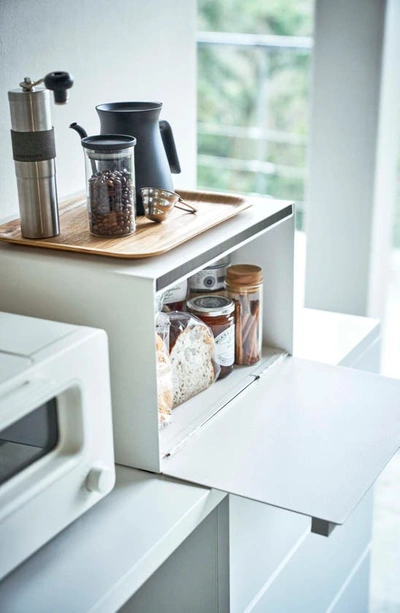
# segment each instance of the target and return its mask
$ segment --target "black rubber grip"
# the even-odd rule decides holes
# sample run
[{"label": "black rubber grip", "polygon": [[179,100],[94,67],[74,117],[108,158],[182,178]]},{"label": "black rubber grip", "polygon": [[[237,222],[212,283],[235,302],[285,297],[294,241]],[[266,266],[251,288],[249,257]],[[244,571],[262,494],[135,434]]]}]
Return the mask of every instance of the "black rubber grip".
[{"label": "black rubber grip", "polygon": [[56,154],[54,132],[54,128],[50,129],[52,130],[32,132],[20,132],[12,130],[11,131],[13,154],[14,161],[31,162],[49,160],[55,158]]}]

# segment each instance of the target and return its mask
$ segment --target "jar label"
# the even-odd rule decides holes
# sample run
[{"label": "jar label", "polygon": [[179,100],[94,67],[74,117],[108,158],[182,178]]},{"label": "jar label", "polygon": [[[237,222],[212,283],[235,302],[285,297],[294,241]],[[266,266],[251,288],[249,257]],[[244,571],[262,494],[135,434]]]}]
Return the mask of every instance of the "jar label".
[{"label": "jar label", "polygon": [[192,290],[211,291],[215,291],[224,288],[225,276],[226,268],[221,268],[219,269],[204,269],[200,271],[191,277],[190,282],[190,286]]},{"label": "jar label", "polygon": [[231,325],[222,332],[217,336],[215,338],[215,357],[216,361],[219,365],[228,367],[234,363],[235,355],[235,326]]},{"label": "jar label", "polygon": [[168,304],[172,303],[179,302],[186,300],[187,294],[187,280],[185,280],[165,291],[162,300],[163,304]]}]

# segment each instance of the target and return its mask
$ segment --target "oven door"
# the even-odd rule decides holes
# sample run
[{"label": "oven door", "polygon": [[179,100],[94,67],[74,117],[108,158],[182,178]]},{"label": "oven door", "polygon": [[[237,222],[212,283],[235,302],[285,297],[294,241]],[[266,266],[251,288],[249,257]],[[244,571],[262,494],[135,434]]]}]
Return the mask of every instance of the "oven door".
[{"label": "oven door", "polygon": [[0,428],[0,487],[10,479],[16,476],[52,451],[57,445],[59,441],[59,428],[57,410],[57,399],[53,397],[31,411],[6,428]]},{"label": "oven door", "polygon": [[104,331],[85,328],[76,328],[61,338],[28,355],[19,355],[0,350],[0,541],[8,556],[0,556],[0,579],[109,492],[115,483],[107,339]]},{"label": "oven door", "polygon": [[[60,383],[50,380],[34,378],[25,381],[19,386],[0,396],[0,523],[27,502],[49,487],[81,463],[85,464],[86,451],[85,446],[84,421],[81,384],[77,382]],[[54,510],[58,504],[53,500]]]}]

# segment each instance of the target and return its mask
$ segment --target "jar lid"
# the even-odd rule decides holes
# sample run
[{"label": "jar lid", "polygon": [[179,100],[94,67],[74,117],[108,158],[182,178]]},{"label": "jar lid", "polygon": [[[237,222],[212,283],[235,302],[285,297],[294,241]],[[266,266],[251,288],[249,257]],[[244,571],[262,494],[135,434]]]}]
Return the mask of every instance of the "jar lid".
[{"label": "jar lid", "polygon": [[128,135],[108,134],[100,135],[89,136],[82,138],[81,143],[84,148],[90,149],[96,151],[117,151],[136,146],[136,138]]},{"label": "jar lid", "polygon": [[247,264],[240,264],[231,266],[227,269],[226,278],[226,283],[234,285],[239,285],[252,286],[259,285],[262,281],[262,270],[259,266]]},{"label": "jar lid", "polygon": [[187,303],[187,307],[190,311],[204,315],[208,315],[214,317],[231,314],[234,309],[234,304],[232,300],[224,296],[218,295],[201,295],[190,299]]}]

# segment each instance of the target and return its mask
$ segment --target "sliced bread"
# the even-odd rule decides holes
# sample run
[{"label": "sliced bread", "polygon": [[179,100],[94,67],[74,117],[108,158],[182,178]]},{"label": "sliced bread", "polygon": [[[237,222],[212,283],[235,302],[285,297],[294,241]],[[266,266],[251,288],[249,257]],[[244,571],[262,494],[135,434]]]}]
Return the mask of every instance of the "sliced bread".
[{"label": "sliced bread", "polygon": [[180,313],[174,317],[175,321],[171,321],[171,332],[170,356],[172,367],[173,391],[172,407],[175,407],[207,388],[214,382],[216,376],[213,359],[214,349],[214,338],[210,329],[202,322],[193,316],[186,313]]}]

